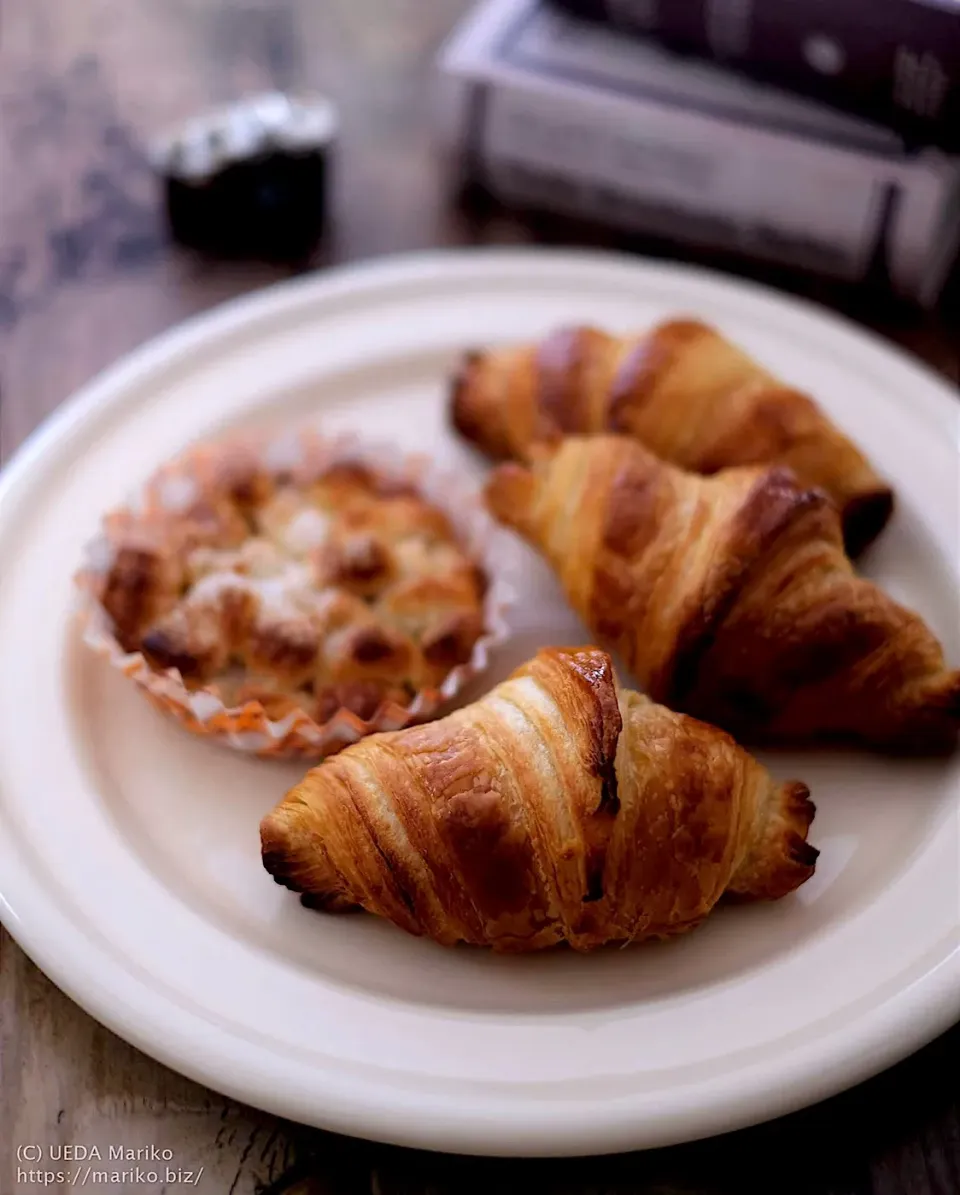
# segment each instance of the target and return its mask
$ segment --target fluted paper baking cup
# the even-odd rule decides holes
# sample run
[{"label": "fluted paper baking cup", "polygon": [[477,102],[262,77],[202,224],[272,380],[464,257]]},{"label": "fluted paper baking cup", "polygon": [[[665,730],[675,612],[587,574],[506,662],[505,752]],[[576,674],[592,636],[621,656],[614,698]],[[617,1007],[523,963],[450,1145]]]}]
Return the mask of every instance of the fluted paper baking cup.
[{"label": "fluted paper baking cup", "polygon": [[[139,687],[151,703],[193,733],[260,758],[319,760],[368,735],[430,721],[470,681],[488,668],[492,651],[510,637],[507,615],[515,596],[498,559],[497,542],[502,533],[486,511],[480,494],[421,454],[403,454],[389,445],[368,442],[353,433],[326,437],[308,425],[261,436],[236,436],[194,447],[159,469],[125,505],[107,515],[96,538],[87,545],[76,577],[77,609],[84,643]],[[218,461],[240,450],[271,475],[308,481],[336,463],[362,464],[394,482],[411,485],[423,499],[446,515],[464,552],[483,570],[486,580],[483,607],[483,634],[475,641],[469,661],[453,668],[438,688],[420,689],[407,706],[385,701],[370,720],[342,707],[322,724],[301,709],[272,720],[259,700],[228,707],[217,693],[203,687],[189,689],[178,668],[155,669],[140,651],[127,652],[116,637],[112,620],[99,599],[100,584],[112,566],[118,539],[154,517],[188,509],[200,496]]]}]

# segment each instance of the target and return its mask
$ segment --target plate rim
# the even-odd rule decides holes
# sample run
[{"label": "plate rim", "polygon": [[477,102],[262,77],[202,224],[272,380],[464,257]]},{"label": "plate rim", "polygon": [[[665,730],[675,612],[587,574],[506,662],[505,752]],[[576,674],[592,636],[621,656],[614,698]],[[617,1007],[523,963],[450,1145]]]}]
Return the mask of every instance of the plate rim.
[{"label": "plate rim", "polygon": [[[917,397],[940,417],[947,403],[960,431],[960,406],[949,382],[924,362],[848,318],[810,300],[701,267],[587,249],[550,250],[533,247],[482,247],[401,254],[314,272],[257,289],[192,316],[148,340],[93,376],[27,436],[0,472],[0,525],[6,521],[10,498],[46,458],[63,451],[86,422],[103,410],[122,405],[133,385],[149,381],[150,374],[245,328],[284,318],[303,304],[348,293],[376,292],[392,282],[414,285],[440,273],[452,280],[484,261],[491,267],[549,271],[610,270],[636,274],[640,288],[648,291],[657,276],[713,287],[771,303],[785,314],[801,315],[857,341],[876,359],[878,353],[911,370],[919,383]],[[912,986],[869,1014],[883,1021],[891,1004],[897,1004],[896,1033],[873,1031],[873,1050],[842,1060],[834,1053],[831,1064],[787,1090],[740,1095],[714,1112],[712,1125],[700,1111],[703,1132],[676,1123],[671,1130],[662,1126],[638,1147],[642,1125],[583,1126],[576,1140],[564,1129],[529,1132],[521,1126],[474,1126],[469,1108],[462,1110],[459,1126],[426,1127],[416,1101],[375,1112],[361,1101],[362,1114],[310,1116],[306,1122],[335,1131],[417,1148],[510,1156],[584,1155],[678,1143],[768,1120],[810,1105],[873,1076],[923,1046],[960,1019],[960,948]],[[18,886],[36,882],[21,860],[13,860],[0,887],[0,920],[23,950],[60,989],[98,1021],[154,1059],[219,1092],[278,1115],[304,1120],[303,1101],[275,1094],[265,1103],[242,1082],[238,1085],[217,1067],[166,1044],[159,1025],[140,1026],[133,1010],[118,1009],[101,982],[57,950],[55,921],[70,921],[45,892],[34,908],[48,904],[48,914],[25,921],[4,896]],[[851,1039],[871,1038],[861,1025]],[[0,841],[0,861],[9,853]]]}]

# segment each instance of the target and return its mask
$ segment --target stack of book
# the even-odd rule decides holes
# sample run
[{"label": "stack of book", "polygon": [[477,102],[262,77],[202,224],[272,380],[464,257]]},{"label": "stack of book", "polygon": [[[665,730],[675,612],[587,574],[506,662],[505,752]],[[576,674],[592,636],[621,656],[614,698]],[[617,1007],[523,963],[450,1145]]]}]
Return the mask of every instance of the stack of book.
[{"label": "stack of book", "polygon": [[881,5],[845,0],[807,0],[789,5],[773,0],[483,0],[443,47],[438,64],[440,133],[465,178],[512,207],[576,216],[629,233],[718,250],[851,282],[882,277],[896,294],[927,307],[937,302],[960,246],[960,0],[887,0]]}]

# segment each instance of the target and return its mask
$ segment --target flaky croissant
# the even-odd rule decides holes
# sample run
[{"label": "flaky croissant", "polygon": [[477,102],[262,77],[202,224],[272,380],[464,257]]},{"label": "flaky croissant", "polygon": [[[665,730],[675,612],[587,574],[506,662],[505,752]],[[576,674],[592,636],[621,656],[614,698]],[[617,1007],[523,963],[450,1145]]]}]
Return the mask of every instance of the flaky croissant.
[{"label": "flaky croissant", "polygon": [[650,697],[723,728],[746,744],[845,740],[895,751],[937,753],[954,748],[960,723],[960,671],[946,669],[941,645],[917,614],[897,604],[871,581],[858,577],[844,552],[837,510],[821,490],[801,488],[787,469],[754,467],[731,469],[706,478],[668,466],[633,440],[617,436],[567,438],[528,468],[512,463],[498,466],[487,483],[486,498],[494,514],[542,552],[557,572],[571,604],[601,644],[616,650]]},{"label": "flaky croissant", "polygon": [[480,700],[434,723],[365,739],[313,769],[261,823],[263,864],[278,882],[309,896],[308,903],[333,910],[359,906],[413,933],[447,945],[463,942],[516,952],[543,949],[564,941],[578,950],[683,933],[702,921],[725,892],[742,900],[779,899],[812,876],[818,853],[805,839],[815,811],[805,784],[776,784],[761,765],[724,733],[618,687],[609,654],[588,648],[543,650]]},{"label": "flaky croissant", "polygon": [[453,383],[450,415],[458,431],[495,458],[525,460],[532,444],[555,441],[563,436],[610,432],[633,436],[662,459],[690,471],[708,475],[730,466],[777,463],[791,468],[804,485],[821,487],[833,498],[842,514],[846,548],[852,556],[863,550],[884,528],[893,510],[893,492],[864,456],[807,395],[790,388],[712,328],[697,320],[675,319],[637,336],[616,337],[589,326],[560,328],[539,344],[468,354]]}]

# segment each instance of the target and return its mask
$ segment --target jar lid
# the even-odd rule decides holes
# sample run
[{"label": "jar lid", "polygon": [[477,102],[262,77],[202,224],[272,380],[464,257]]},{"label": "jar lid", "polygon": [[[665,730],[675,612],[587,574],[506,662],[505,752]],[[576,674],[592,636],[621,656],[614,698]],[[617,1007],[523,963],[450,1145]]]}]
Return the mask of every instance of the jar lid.
[{"label": "jar lid", "polygon": [[278,92],[269,92],[249,97],[203,114],[188,121],[180,128],[157,139],[150,151],[150,160],[157,171],[167,177],[197,183],[207,180],[229,166],[271,153],[323,153],[335,140],[339,131],[339,117],[333,101],[321,95],[294,97]]}]

